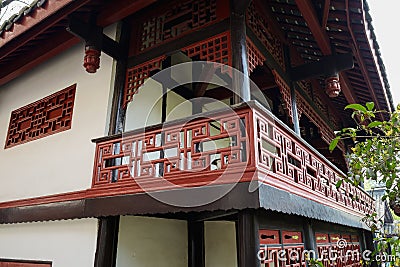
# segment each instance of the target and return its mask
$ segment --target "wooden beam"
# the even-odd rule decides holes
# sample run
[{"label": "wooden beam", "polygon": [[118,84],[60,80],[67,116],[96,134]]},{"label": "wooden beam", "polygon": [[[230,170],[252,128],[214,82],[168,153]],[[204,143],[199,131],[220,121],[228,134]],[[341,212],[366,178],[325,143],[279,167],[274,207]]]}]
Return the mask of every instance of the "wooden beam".
[{"label": "wooden beam", "polygon": [[[325,29],[320,26],[318,21],[317,16],[312,3],[310,0],[295,0],[295,1],[307,24],[323,54],[326,55],[331,55],[332,53],[330,41]],[[348,103],[357,103],[359,102],[357,98],[352,89],[351,84],[346,81],[341,81],[342,91]]]},{"label": "wooden beam", "polygon": [[323,14],[322,21],[321,25],[322,23],[322,28],[325,29],[326,29],[327,25],[327,23],[329,16],[329,12],[330,8],[331,0],[325,0]]},{"label": "wooden beam", "polygon": [[46,1],[47,3],[44,7],[36,8],[33,12],[26,16],[24,16],[20,23],[15,23],[11,30],[4,32],[2,38],[0,38],[0,46],[1,48],[0,59],[2,59],[22,46],[60,21],[65,18],[65,16],[71,13],[85,4],[89,2],[89,0],[81,0],[77,1],[71,0],[60,0],[58,1]]},{"label": "wooden beam", "polygon": [[118,242],[119,222],[119,216],[113,216],[111,217],[107,217],[99,218],[98,234],[97,239],[97,246],[96,250],[95,257],[94,267],[115,267],[116,263],[117,246]]},{"label": "wooden beam", "polygon": [[33,50],[26,54],[20,55],[20,58],[15,59],[12,63],[9,63],[5,68],[4,66],[0,68],[0,85],[8,82],[43,62],[76,44],[79,42],[79,39],[73,36],[67,32],[63,31],[53,38],[52,37],[50,42],[46,42],[37,49]]}]

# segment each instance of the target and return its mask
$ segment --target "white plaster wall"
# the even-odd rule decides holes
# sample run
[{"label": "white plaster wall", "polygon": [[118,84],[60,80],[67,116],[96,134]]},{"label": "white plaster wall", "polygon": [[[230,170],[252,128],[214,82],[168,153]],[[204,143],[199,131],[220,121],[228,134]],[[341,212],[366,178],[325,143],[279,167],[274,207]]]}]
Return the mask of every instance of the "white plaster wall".
[{"label": "white plaster wall", "polygon": [[187,267],[187,252],[188,248],[187,241],[187,225],[186,221],[164,219],[132,216],[122,216],[120,222],[116,267]]},{"label": "white plaster wall", "polygon": [[237,267],[236,245],[235,222],[215,221],[205,222],[205,259],[206,267]]},{"label": "white plaster wall", "polygon": [[77,220],[29,223],[6,225],[0,225],[0,258],[28,260],[37,260],[52,261],[54,267],[85,267],[94,266],[94,259],[96,247],[97,229],[97,219],[81,219]]},{"label": "white plaster wall", "polygon": [[[59,55],[36,67],[32,70],[0,88],[0,151],[1,173],[0,202],[85,189],[90,188],[94,156],[95,145],[91,143],[92,138],[105,136],[108,125],[108,114],[113,77],[113,60],[102,52],[100,68],[96,74],[89,74],[83,69],[84,44],[80,43]],[[77,82],[74,110],[71,129],[66,131],[7,149],[3,149],[7,133],[11,111],[41,99]],[[116,27],[112,26],[106,29],[107,35],[115,35]]]}]

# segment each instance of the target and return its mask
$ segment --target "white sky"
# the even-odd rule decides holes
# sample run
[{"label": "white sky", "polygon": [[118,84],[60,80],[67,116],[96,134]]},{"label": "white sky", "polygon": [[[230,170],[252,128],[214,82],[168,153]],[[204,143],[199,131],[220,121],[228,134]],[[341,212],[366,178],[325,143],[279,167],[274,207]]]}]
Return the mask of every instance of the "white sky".
[{"label": "white sky", "polygon": [[400,101],[400,73],[399,69],[400,65],[400,40],[398,32],[398,22],[400,15],[400,0],[367,0],[370,9],[370,13],[373,19],[372,24],[374,27],[374,31],[377,37],[378,44],[379,44],[382,57],[386,69],[395,107]]}]

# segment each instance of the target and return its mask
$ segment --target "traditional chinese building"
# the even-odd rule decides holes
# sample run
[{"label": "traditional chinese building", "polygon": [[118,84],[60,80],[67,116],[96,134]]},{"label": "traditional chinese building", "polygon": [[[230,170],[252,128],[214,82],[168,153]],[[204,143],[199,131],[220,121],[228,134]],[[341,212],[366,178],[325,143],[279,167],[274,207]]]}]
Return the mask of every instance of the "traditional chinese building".
[{"label": "traditional chinese building", "polygon": [[[344,156],[348,151],[348,144],[341,142],[333,153],[329,152],[328,145],[334,136],[334,131],[353,124],[349,111],[343,108],[350,103],[374,102],[378,109],[392,111],[393,105],[387,79],[366,2],[361,0],[203,0],[167,1],[145,0],[6,0],[2,2],[0,22],[0,139],[5,144],[0,151],[1,172],[0,201],[0,266],[117,267],[137,266],[191,267],[307,266],[304,257],[288,257],[310,249],[320,253],[330,248],[340,251],[335,261],[324,261],[325,266],[360,266],[359,260],[344,257],[345,250],[364,251],[372,246],[372,236],[360,218],[374,211],[374,200],[363,189],[344,183],[338,190],[335,185],[347,168]],[[282,261],[275,252],[280,250],[287,252]]]}]

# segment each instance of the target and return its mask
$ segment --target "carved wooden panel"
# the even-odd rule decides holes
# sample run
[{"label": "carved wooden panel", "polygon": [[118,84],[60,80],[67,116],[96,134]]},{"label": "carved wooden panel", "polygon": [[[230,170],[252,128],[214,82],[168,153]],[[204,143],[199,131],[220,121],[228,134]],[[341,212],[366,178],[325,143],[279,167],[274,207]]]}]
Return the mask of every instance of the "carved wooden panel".
[{"label": "carved wooden panel", "polygon": [[52,265],[52,264],[47,262],[29,261],[24,261],[12,260],[0,259],[0,267],[51,267]]},{"label": "carved wooden panel", "polygon": [[13,111],[12,110],[5,147],[8,148],[40,138],[67,130],[71,128],[74,102],[76,88],[76,84],[71,86],[33,103]]},{"label": "carved wooden panel", "polygon": [[[197,60],[215,62],[230,66],[232,65],[232,57],[230,36],[230,32],[225,32],[209,38],[186,47],[181,49],[191,58]],[[223,72],[227,72],[229,71],[228,67],[221,70]]]},{"label": "carved wooden panel", "polygon": [[319,258],[322,259],[322,264],[326,267],[334,267],[338,266],[345,267],[360,267],[363,265],[361,264],[362,254],[358,236],[353,234],[327,233],[316,233],[315,236],[316,237],[318,254]]},{"label": "carved wooden panel", "polygon": [[292,122],[293,122],[292,102],[291,94],[291,90],[289,86],[281,76],[274,70],[272,70],[276,84],[277,84],[283,99],[286,105],[286,110],[289,117]]},{"label": "carved wooden panel", "polygon": [[151,16],[146,18],[140,22],[141,26],[138,35],[140,39],[138,50],[140,52],[156,46],[165,42],[173,39],[221,20],[227,17],[227,1],[215,0],[188,0],[184,1],[167,2],[169,4],[161,9],[157,9],[158,12],[154,12]]},{"label": "carved wooden panel", "polygon": [[270,25],[268,21],[255,7],[254,3],[251,3],[247,11],[246,18],[247,24],[270,53],[275,60],[281,67],[285,71],[285,63],[284,56],[283,45],[275,34],[271,31]]},{"label": "carved wooden panel", "polygon": [[328,160],[320,156],[311,150],[292,133],[288,133],[283,127],[279,127],[276,123],[267,117],[257,113],[256,112],[257,146],[256,150],[258,154],[259,164],[259,168],[264,169],[267,174],[267,179],[271,179],[271,184],[275,184],[273,180],[281,181],[286,184],[295,186],[295,188],[300,188],[303,195],[308,192],[310,199],[317,199],[322,203],[328,203],[340,209],[344,208],[350,211],[355,211],[359,214],[371,214],[374,210],[374,201],[370,196],[359,188],[345,182],[342,185],[338,190],[335,183],[340,179],[341,175],[332,165]]},{"label": "carved wooden panel", "polygon": [[298,231],[265,230],[260,228],[259,232],[260,248],[261,253],[259,254],[260,258],[260,263],[261,267],[274,267],[278,266],[291,267],[297,267],[306,266],[306,262],[304,257],[304,243],[303,241],[302,232]]},{"label": "carved wooden panel", "polygon": [[246,167],[248,162],[249,144],[246,130],[249,122],[248,110],[233,116],[229,114],[219,115],[212,118],[201,118],[182,125],[175,125],[134,135],[130,135],[97,144],[93,183],[93,187],[112,184],[134,183],[139,179],[162,177],[167,178],[177,176],[183,179],[191,177],[197,173],[204,175],[209,172],[210,177],[219,171],[223,171],[230,166]]},{"label": "carved wooden panel", "polygon": [[251,38],[246,38],[247,53],[248,59],[248,63],[249,73],[250,73],[258,66],[262,66],[266,60],[266,59],[253,43],[250,39]]}]

